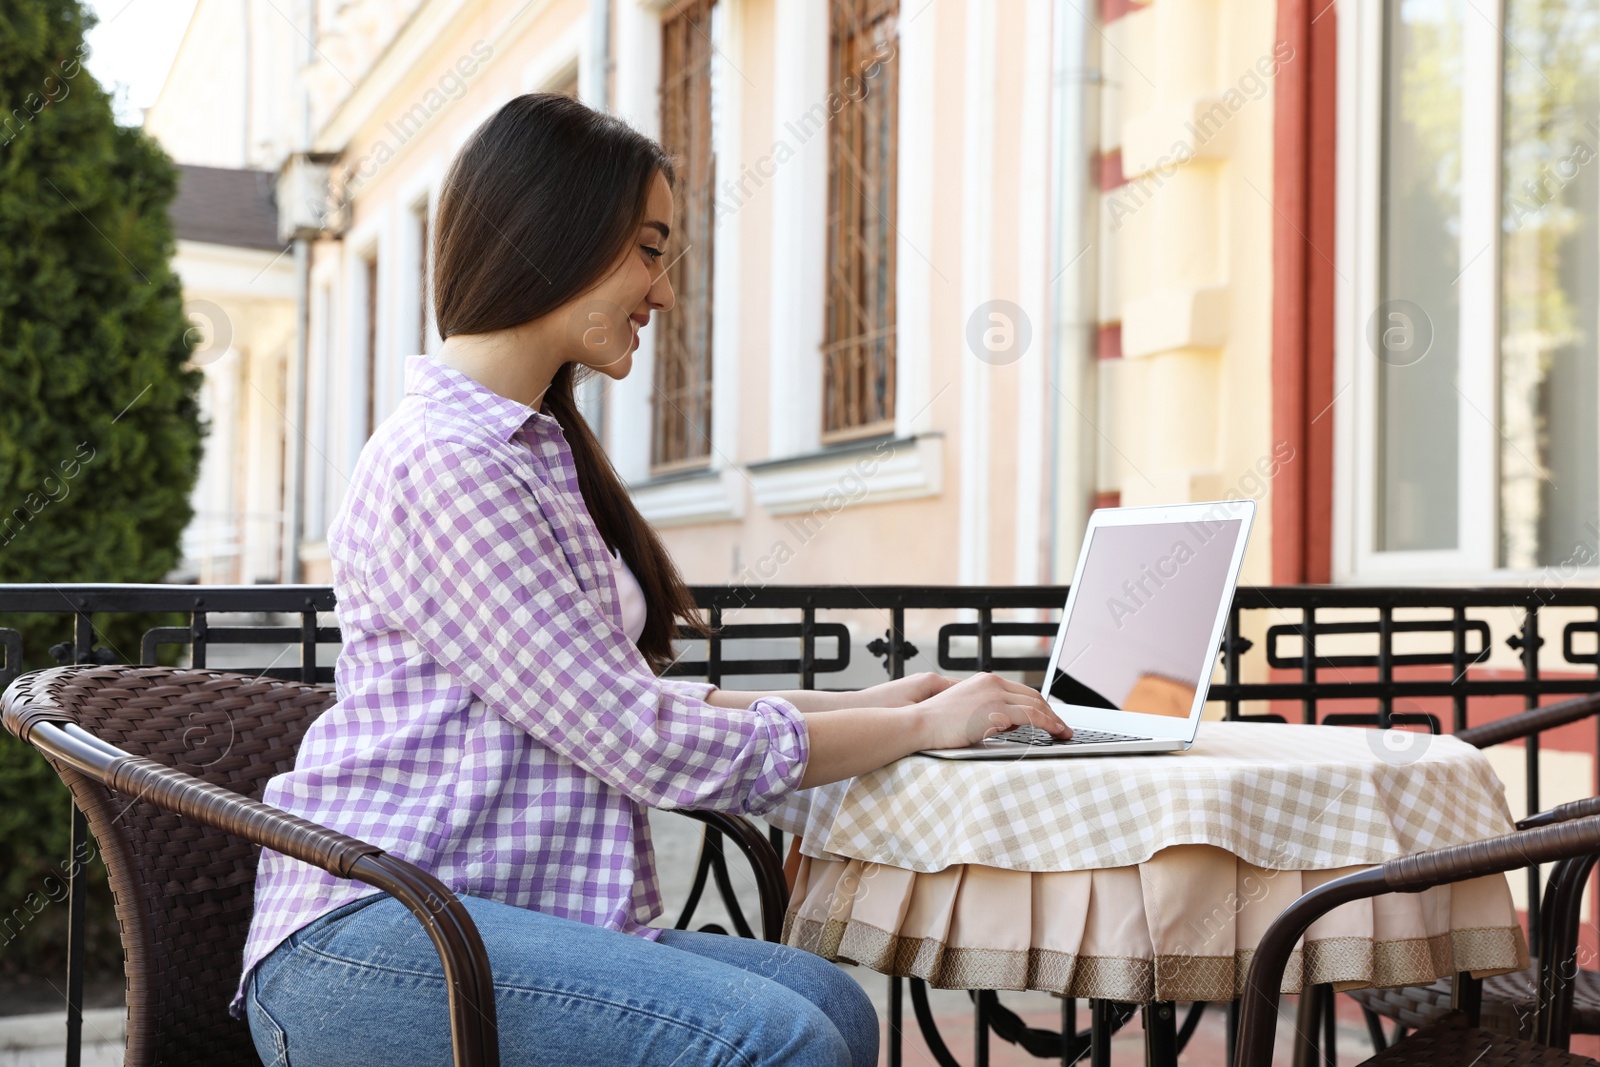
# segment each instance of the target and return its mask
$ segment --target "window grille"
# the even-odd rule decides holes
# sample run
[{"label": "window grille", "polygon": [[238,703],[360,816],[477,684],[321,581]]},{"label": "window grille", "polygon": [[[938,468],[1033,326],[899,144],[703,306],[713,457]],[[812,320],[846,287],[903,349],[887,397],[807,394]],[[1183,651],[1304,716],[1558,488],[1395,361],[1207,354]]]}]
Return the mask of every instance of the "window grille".
[{"label": "window grille", "polygon": [[893,427],[895,382],[895,255],[897,92],[896,41],[899,0],[831,0],[830,91],[844,98],[829,124],[829,183],[826,324],[823,351],[824,376],[823,441],[883,433]]},{"label": "window grille", "polygon": [[713,144],[713,22],[716,0],[692,0],[678,5],[662,24],[661,143],[674,157],[677,171],[675,228],[667,247],[668,277],[676,297],[673,311],[655,320],[657,330],[652,405],[651,470],[660,471],[705,465],[710,455],[711,414],[715,155]]}]

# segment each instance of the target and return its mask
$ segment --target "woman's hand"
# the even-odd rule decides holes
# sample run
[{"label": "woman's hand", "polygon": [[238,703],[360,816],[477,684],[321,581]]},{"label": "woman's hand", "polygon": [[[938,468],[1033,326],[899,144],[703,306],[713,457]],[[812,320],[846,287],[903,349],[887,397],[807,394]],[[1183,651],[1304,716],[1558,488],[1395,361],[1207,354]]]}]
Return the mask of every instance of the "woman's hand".
[{"label": "woman's hand", "polygon": [[864,689],[853,694],[852,705],[867,707],[903,707],[919,703],[932,697],[956,684],[956,680],[935,672],[921,672]]},{"label": "woman's hand", "polygon": [[919,704],[915,711],[925,737],[921,748],[959,748],[978,743],[986,738],[1018,726],[1031,725],[1044,729],[1058,737],[1069,738],[1072,734],[1040,692],[1032,687],[985,672],[948,685]]},{"label": "woman's hand", "polygon": [[[848,697],[852,704],[819,714],[806,714],[810,751],[800,788],[809,788],[876,770],[902,757],[924,749],[966,747],[1015,726],[1032,724],[1064,738],[1072,735],[1037,689],[985,672],[957,682],[934,675],[921,675],[854,693],[828,695]],[[894,697],[907,700],[930,690],[917,702],[890,706],[879,702]],[[878,706],[863,706],[869,695]]]}]

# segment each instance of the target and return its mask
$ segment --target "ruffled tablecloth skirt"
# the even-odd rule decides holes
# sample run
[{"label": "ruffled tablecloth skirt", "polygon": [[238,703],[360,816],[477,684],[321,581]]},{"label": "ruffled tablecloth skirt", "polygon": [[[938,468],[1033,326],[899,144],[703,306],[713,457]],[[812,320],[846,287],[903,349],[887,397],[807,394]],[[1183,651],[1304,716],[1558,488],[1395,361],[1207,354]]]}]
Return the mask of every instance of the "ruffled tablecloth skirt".
[{"label": "ruffled tablecloth skirt", "polygon": [[[1361,866],[1319,871],[1275,870],[1256,866],[1223,849],[1208,845],[1175,845],[1136,865],[1082,871],[1026,872],[973,864],[957,864],[931,874],[862,860],[802,856],[783,941],[833,960],[850,961],[887,974],[920,978],[939,988],[1030,990],[1124,1002],[1231,1000],[1241,993],[1255,947],[1271,922],[1302,893]],[[1414,894],[1392,894],[1344,905],[1314,923],[1285,973],[1282,991],[1293,994],[1309,983],[1347,988],[1425,984],[1462,970],[1485,976],[1527,967],[1528,951],[1505,877],[1496,875]]]}]

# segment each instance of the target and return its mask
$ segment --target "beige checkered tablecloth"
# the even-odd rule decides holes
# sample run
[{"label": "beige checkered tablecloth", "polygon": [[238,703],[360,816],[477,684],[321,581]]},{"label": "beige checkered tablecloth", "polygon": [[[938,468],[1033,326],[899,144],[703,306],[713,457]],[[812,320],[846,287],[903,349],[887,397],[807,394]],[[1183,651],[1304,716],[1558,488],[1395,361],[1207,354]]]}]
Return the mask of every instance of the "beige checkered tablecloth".
[{"label": "beige checkered tablecloth", "polygon": [[928,873],[970,862],[1029,872],[1083,870],[1141,863],[1172,844],[1213,844],[1263,868],[1313,870],[1367,863],[1510,832],[1513,827],[1501,784],[1482,753],[1454,738],[1389,731],[1389,741],[1408,741],[1413,748],[1390,750],[1381,731],[1356,728],[1207,721],[1190,751],[1170,755],[962,762],[912,756],[873,773],[793,795],[766,818],[783,829],[804,836],[806,855],[862,859]]},{"label": "beige checkered tablecloth", "polygon": [[[1258,938],[1287,903],[1324,880],[1385,859],[1513,831],[1501,784],[1482,753],[1449,736],[1399,735],[1358,728],[1206,722],[1191,751],[1163,756],[956,762],[913,756],[866,776],[796,794],[766,818],[803,838],[802,861],[784,932],[787,943],[948,988],[1032,989],[1121,1000],[1227,1000],[1238,993]],[[1424,983],[1464,969],[1486,975],[1527,966],[1527,949],[1504,876],[1342,906],[1312,927],[1284,982],[1290,993],[1306,981],[1351,987]]]}]

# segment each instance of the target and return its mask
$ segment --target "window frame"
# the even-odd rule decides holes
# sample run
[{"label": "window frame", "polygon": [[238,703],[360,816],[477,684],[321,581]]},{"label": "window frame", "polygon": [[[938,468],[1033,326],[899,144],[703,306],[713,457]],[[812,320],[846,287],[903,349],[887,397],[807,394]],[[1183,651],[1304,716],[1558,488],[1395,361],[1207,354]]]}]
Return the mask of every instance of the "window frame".
[{"label": "window frame", "polygon": [[[793,154],[768,172],[760,169],[766,157],[740,160],[760,176],[760,195],[770,197],[770,317],[768,333],[769,373],[766,401],[766,461],[820,454],[829,450],[822,438],[823,371],[822,354],[826,292],[828,144],[824,136],[799,137],[795,122],[828,91],[830,13],[828,5],[814,0],[774,0],[774,32],[778,39],[794,43],[774,56],[771,128],[783,134]],[[926,255],[934,246],[934,190],[936,129],[938,6],[930,5],[898,21],[894,63],[898,64],[895,203],[895,387],[893,437],[906,439],[934,430],[932,363],[933,267]]]},{"label": "window frame", "polygon": [[363,325],[359,348],[360,355],[358,363],[364,401],[362,432],[363,443],[371,438],[382,418],[378,406],[380,363],[380,328],[383,320],[382,281],[380,257],[375,247],[370,253],[357,255],[360,302],[357,313]]},{"label": "window frame", "polygon": [[1502,14],[1499,4],[1462,0],[1463,69],[1460,232],[1458,407],[1458,537],[1455,549],[1379,551],[1375,546],[1380,486],[1378,471],[1378,364],[1365,337],[1381,293],[1380,201],[1385,106],[1383,4],[1340,5],[1338,31],[1338,115],[1336,351],[1334,537],[1334,579],[1341,582],[1480,581],[1490,574],[1500,581],[1522,573],[1497,567],[1499,492],[1498,365],[1500,285]]},{"label": "window frame", "polygon": [[435,222],[434,204],[430,193],[424,193],[421,197],[408,203],[402,215],[408,259],[407,309],[409,324],[418,330],[412,346],[417,354],[427,354],[434,347],[433,340],[436,334],[432,305],[431,247]]},{"label": "window frame", "polygon": [[343,349],[332,354],[331,380],[342,384],[348,401],[338,407],[342,417],[338,435],[344,446],[337,452],[346,474],[353,469],[367,441],[365,419],[369,386],[367,373],[368,287],[367,261],[377,262],[374,335],[376,380],[372,384],[375,423],[381,423],[384,413],[386,354],[393,350],[396,325],[393,300],[386,288],[392,283],[394,270],[393,253],[392,202],[381,202],[350,229],[336,246],[340,281],[334,294],[342,310],[339,333]]}]

